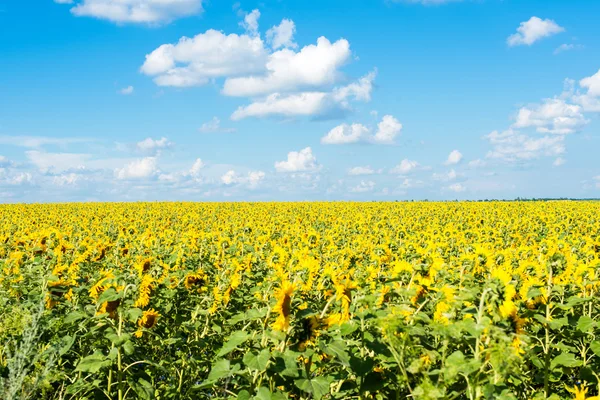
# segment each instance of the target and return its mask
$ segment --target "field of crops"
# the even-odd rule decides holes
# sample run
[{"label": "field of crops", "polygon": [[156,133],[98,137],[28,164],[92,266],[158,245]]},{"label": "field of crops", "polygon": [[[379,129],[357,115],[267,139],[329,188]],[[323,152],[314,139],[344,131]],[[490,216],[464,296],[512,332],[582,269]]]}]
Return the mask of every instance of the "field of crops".
[{"label": "field of crops", "polygon": [[0,205],[0,397],[4,399],[218,399],[222,398],[257,399],[407,399],[472,399],[593,398],[600,387],[600,202],[514,202],[498,203],[175,203]]}]

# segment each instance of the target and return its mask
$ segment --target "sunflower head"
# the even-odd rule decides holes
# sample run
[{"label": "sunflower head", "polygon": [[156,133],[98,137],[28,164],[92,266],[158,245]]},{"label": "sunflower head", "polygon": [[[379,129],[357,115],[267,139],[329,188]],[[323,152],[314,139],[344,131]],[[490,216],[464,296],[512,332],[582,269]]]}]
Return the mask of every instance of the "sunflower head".
[{"label": "sunflower head", "polygon": [[150,329],[154,327],[155,326],[160,315],[158,312],[153,309],[151,309],[143,312],[142,316],[138,321],[138,325],[143,328]]},{"label": "sunflower head", "polygon": [[205,287],[206,281],[203,274],[196,273],[194,274],[189,274],[185,277],[184,281],[184,285],[186,289],[190,290],[194,288],[198,288],[200,289],[204,287]]}]

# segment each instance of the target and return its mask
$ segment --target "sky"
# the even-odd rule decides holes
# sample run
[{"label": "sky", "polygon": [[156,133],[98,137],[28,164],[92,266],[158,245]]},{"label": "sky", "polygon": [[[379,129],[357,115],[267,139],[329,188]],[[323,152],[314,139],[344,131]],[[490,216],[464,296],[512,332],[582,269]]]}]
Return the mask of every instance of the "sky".
[{"label": "sky", "polygon": [[589,0],[241,0],[0,0],[0,202],[144,201],[463,200],[557,197],[600,198],[600,24],[600,2]]}]

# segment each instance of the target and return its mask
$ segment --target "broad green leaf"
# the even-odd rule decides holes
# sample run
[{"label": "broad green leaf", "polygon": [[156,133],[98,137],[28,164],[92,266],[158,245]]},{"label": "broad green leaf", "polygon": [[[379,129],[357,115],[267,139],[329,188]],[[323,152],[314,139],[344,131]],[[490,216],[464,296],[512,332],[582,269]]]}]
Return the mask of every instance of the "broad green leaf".
[{"label": "broad green leaf", "polygon": [[99,371],[102,368],[111,365],[111,361],[107,359],[104,355],[100,354],[93,354],[80,360],[75,370],[76,371],[95,373]]},{"label": "broad green leaf", "polygon": [[590,343],[590,348],[596,356],[600,357],[600,341],[594,341]]},{"label": "broad green leaf", "polygon": [[225,359],[221,359],[216,362],[211,369],[207,381],[216,381],[220,379],[230,375],[231,371],[230,366],[230,361]]},{"label": "broad green leaf", "polygon": [[584,315],[579,318],[577,325],[577,329],[585,333],[589,332],[590,330],[596,326],[596,322],[590,317]]},{"label": "broad green leaf", "polygon": [[350,358],[346,351],[347,349],[345,342],[339,340],[335,340],[335,341],[326,346],[325,346],[324,350],[326,354],[333,356],[340,360],[344,366],[350,366]]},{"label": "broad green leaf", "polygon": [[236,347],[242,344],[251,337],[249,334],[243,331],[236,331],[230,336],[228,340],[223,346],[221,350],[217,353],[217,357],[222,357],[227,354],[236,349]]},{"label": "broad green leaf", "polygon": [[551,369],[554,369],[559,366],[570,367],[570,368],[579,366],[583,363],[581,361],[576,359],[572,353],[562,353],[557,356],[551,361]]},{"label": "broad green leaf", "polygon": [[266,370],[270,357],[270,353],[268,349],[263,349],[257,356],[254,352],[249,352],[244,355],[243,360],[244,364],[250,368],[262,371]]},{"label": "broad green leaf", "polygon": [[329,383],[325,377],[320,376],[312,379],[299,379],[294,381],[294,383],[298,388],[307,393],[311,394],[316,399],[321,399],[324,395],[329,393],[330,386]]}]

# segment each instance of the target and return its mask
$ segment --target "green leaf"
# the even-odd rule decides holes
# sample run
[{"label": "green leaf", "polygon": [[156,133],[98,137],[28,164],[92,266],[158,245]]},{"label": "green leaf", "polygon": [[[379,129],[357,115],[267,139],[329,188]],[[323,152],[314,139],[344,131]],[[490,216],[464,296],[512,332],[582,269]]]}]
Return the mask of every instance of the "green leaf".
[{"label": "green leaf", "polygon": [[257,355],[252,352],[249,352],[244,355],[243,360],[244,364],[250,368],[262,371],[266,370],[270,357],[270,353],[268,349],[264,349]]},{"label": "green leaf", "polygon": [[577,325],[577,329],[584,333],[586,333],[596,326],[596,322],[590,317],[584,315],[579,318]]},{"label": "green leaf", "polygon": [[228,341],[224,345],[221,350],[217,353],[217,357],[221,357],[229,353],[234,350],[240,345],[250,338],[249,334],[243,331],[236,331],[230,336]]},{"label": "green leaf", "polygon": [[329,393],[330,389],[329,383],[325,377],[320,376],[313,379],[299,379],[294,381],[294,383],[298,388],[307,393],[312,394],[315,399],[321,399],[324,395]]},{"label": "green leaf", "polygon": [[75,370],[76,371],[95,373],[99,371],[102,368],[111,365],[111,361],[107,359],[104,355],[100,354],[93,354],[80,360]]},{"label": "green leaf", "polygon": [[125,353],[125,354],[130,355],[134,353],[135,349],[134,345],[132,341],[128,340],[123,345],[123,349]]},{"label": "green leaf", "polygon": [[62,356],[68,352],[71,348],[75,341],[75,338],[67,335],[61,338],[60,341],[59,355]]},{"label": "green leaf", "polygon": [[101,304],[105,302],[114,301],[121,298],[121,296],[115,289],[111,287],[104,291],[99,297],[97,301],[98,304]]},{"label": "green leaf", "polygon": [[120,336],[114,333],[109,333],[105,336],[117,347],[121,346],[131,338],[131,335],[127,334],[123,334]]},{"label": "green leaf", "polygon": [[455,351],[446,359],[445,366],[445,375],[449,380],[453,380],[460,372],[462,367],[465,362],[465,358],[463,353],[459,351]]},{"label": "green leaf", "polygon": [[69,324],[74,322],[80,319],[82,319],[86,317],[86,314],[78,311],[73,311],[66,316],[63,321],[65,324]]},{"label": "green leaf", "polygon": [[581,361],[576,359],[572,353],[562,353],[557,356],[551,361],[551,369],[554,369],[559,366],[569,367],[570,368],[579,366],[583,363]]},{"label": "green leaf", "polygon": [[154,389],[151,383],[142,378],[138,378],[128,377],[127,380],[131,388],[133,389],[140,399],[149,400],[154,398]]},{"label": "green leaf", "polygon": [[221,359],[216,362],[213,366],[208,376],[207,381],[216,381],[222,378],[229,376],[231,372],[230,365],[230,361],[225,359]]},{"label": "green leaf", "polygon": [[344,366],[350,366],[350,358],[347,352],[346,353],[347,348],[345,342],[339,340],[335,340],[324,348],[325,353],[329,355],[333,356],[340,360]]},{"label": "green leaf", "polygon": [[593,351],[596,356],[600,357],[600,341],[593,341],[590,345],[590,349]]},{"label": "green leaf", "polygon": [[237,398],[239,400],[250,400],[251,396],[249,392],[247,390],[243,390],[238,393]]},{"label": "green leaf", "polygon": [[272,396],[272,395],[269,389],[265,387],[260,387],[257,392],[257,395],[253,398],[256,400],[271,400]]}]

